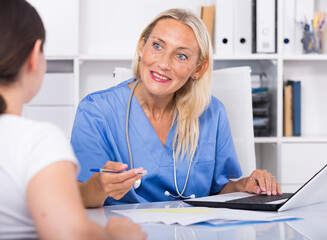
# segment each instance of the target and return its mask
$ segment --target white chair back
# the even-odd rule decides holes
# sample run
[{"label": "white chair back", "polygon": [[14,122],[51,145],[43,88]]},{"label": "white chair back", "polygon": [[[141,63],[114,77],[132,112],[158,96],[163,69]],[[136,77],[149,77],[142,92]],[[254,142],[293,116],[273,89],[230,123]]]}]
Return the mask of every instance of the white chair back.
[{"label": "white chair back", "polygon": [[256,167],[255,151],[254,146],[253,116],[252,107],[251,74],[251,67],[236,67],[234,68],[229,68],[213,71],[212,88],[212,94],[220,100],[225,106],[231,129],[233,139],[236,150],[243,174],[243,177],[249,176]]}]

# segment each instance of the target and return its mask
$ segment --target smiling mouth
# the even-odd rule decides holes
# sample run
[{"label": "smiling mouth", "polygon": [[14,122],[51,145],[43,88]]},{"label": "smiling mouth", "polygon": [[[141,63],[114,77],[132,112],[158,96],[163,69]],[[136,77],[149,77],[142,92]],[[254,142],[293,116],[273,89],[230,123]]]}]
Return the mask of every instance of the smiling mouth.
[{"label": "smiling mouth", "polygon": [[164,76],[152,71],[150,71],[152,78],[156,81],[158,81],[163,82],[172,80],[169,78]]}]

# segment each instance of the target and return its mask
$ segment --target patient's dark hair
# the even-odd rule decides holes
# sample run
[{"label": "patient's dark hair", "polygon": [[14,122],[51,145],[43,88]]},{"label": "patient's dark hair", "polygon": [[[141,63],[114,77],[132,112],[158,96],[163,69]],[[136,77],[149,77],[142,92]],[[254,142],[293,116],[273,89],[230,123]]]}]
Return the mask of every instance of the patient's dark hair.
[{"label": "patient's dark hair", "polygon": [[[40,39],[42,40],[41,51],[43,51],[43,46],[45,39],[45,31],[43,23],[37,11],[29,3],[24,0],[0,0],[0,86],[6,86],[10,85],[16,81],[20,70],[26,61],[34,46],[36,40]],[[0,93],[0,114],[5,113],[7,106],[5,100]]]}]

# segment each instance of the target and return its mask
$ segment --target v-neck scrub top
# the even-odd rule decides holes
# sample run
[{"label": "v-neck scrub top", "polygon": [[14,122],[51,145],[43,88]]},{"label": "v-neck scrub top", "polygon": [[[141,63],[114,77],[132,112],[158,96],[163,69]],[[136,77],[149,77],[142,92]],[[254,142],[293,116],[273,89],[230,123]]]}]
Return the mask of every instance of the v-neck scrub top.
[{"label": "v-neck scrub top", "polygon": [[[125,134],[125,119],[129,95],[131,90],[128,86],[134,79],[130,79],[114,87],[89,94],[81,102],[77,110],[71,137],[71,143],[81,166],[78,180],[85,183],[93,174],[89,169],[96,168],[101,168],[109,161],[121,162],[129,165],[129,157]],[[239,178],[242,174],[235,150],[229,124],[224,106],[217,98],[211,97],[210,105],[199,118],[199,138],[198,145],[190,171],[189,181],[183,195],[188,196],[194,193],[197,198],[220,192],[230,178]],[[165,191],[169,191],[173,195],[177,195],[174,182],[174,172],[172,142],[175,134],[176,124],[171,127],[164,147],[159,138],[136,98],[133,96],[131,104],[129,123],[129,132],[134,168],[142,167],[149,173],[142,178],[142,183],[138,189],[132,188],[124,197],[119,200],[108,197],[103,205],[162,201],[177,200],[165,195]],[[176,167],[178,189],[181,193],[184,186],[189,166],[189,161],[186,156],[183,160],[178,159]]]}]

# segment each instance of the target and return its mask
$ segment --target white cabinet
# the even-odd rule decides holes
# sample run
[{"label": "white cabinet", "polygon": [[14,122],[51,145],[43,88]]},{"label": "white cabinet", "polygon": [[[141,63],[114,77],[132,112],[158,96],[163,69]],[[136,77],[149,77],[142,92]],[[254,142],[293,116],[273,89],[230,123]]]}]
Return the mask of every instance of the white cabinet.
[{"label": "white cabinet", "polygon": [[25,105],[23,111],[23,116],[36,120],[47,121],[54,123],[62,129],[67,137],[70,138],[71,131],[75,113],[74,94],[74,77],[73,73],[46,73],[40,90],[38,94],[32,100],[32,101]]},{"label": "white cabinet", "polygon": [[[44,88],[49,88],[53,91],[49,94],[39,93],[49,98],[62,96],[63,102],[51,102],[44,101],[42,107],[40,100],[35,99],[39,104],[30,107],[34,109],[27,111],[34,116],[37,107],[50,108],[53,113],[45,113],[53,121],[60,125],[67,122],[62,128],[68,132],[71,125],[74,112],[80,100],[88,93],[113,86],[113,72],[115,67],[130,67],[136,48],[138,38],[142,30],[156,14],[168,8],[179,7],[191,9],[200,14],[201,5],[211,4],[216,1],[205,0],[183,1],[168,0],[159,2],[150,0],[127,0],[115,1],[95,0],[71,1],[29,0],[39,10],[47,28],[47,42],[45,51],[48,62],[48,73],[69,75],[67,83],[58,77],[58,86],[52,86],[53,83],[45,83]],[[279,179],[285,191],[293,191],[304,182],[320,167],[327,163],[327,61],[327,54],[313,55],[289,55],[283,48],[283,12],[289,10],[284,8],[284,0],[277,0],[277,54],[253,54],[220,56],[215,53],[214,62],[214,69],[219,69],[227,67],[250,66],[253,73],[260,73],[265,72],[268,80],[269,96],[271,100],[270,113],[271,137],[255,137],[257,168],[266,168]],[[283,79],[302,80],[302,137],[283,137]],[[327,1],[321,0],[314,0],[315,10],[327,12]],[[65,96],[68,91],[71,95]]]},{"label": "white cabinet", "polygon": [[29,118],[37,120],[42,121],[50,122],[58,126],[64,133],[67,138],[70,138],[72,126],[73,126],[74,116],[75,111],[73,106],[51,106],[33,105],[29,105],[24,108],[24,110],[23,115]]},{"label": "white cabinet", "polygon": [[74,79],[73,73],[46,73],[44,77],[40,91],[38,93],[32,100],[28,105],[69,105],[73,106],[74,104],[73,91],[74,93]]}]

